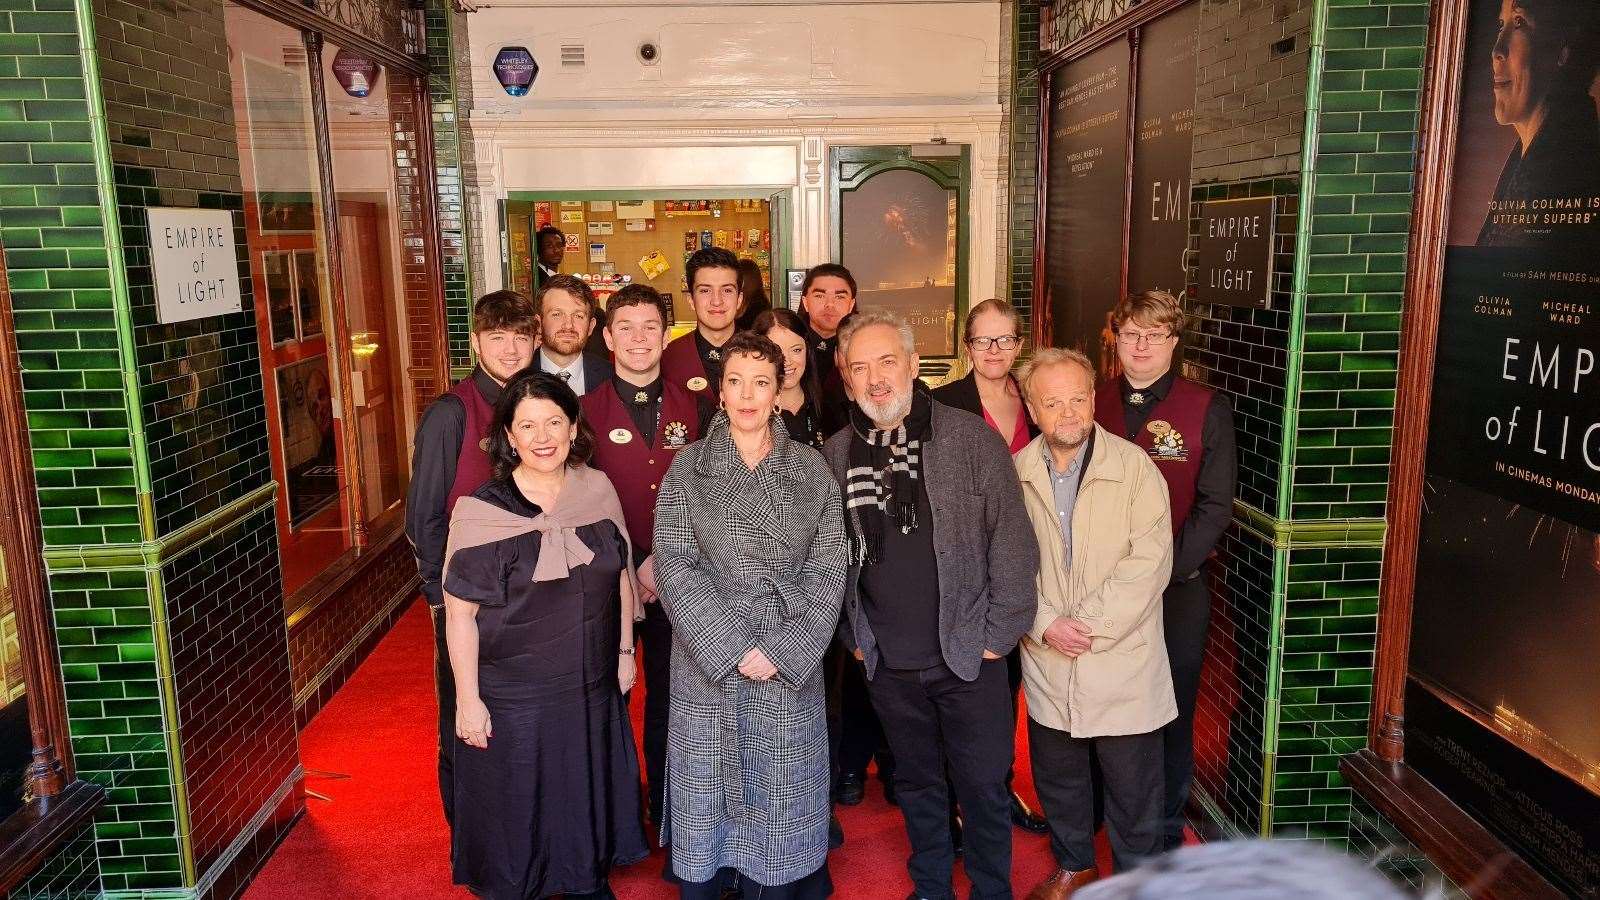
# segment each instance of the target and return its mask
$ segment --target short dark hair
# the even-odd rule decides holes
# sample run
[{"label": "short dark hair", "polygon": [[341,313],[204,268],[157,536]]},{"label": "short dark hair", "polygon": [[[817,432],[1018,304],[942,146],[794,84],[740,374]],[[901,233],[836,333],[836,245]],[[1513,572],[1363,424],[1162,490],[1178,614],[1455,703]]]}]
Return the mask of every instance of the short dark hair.
[{"label": "short dark hair", "polygon": [[537,314],[526,296],[514,290],[498,290],[480,297],[475,303],[473,309],[472,332],[477,333],[494,330],[505,330],[517,333],[532,334],[536,329]]},{"label": "short dark hair", "polygon": [[538,229],[535,236],[535,247],[538,248],[542,247],[544,239],[549,236],[553,235],[561,238],[564,245],[566,237],[564,232],[556,226],[546,224]]},{"label": "short dark hair", "polygon": [[535,295],[534,310],[542,317],[544,311],[542,302],[546,294],[553,289],[565,292],[584,303],[587,308],[591,318],[595,318],[597,302],[593,292],[589,285],[576,276],[568,274],[556,274],[545,279],[540,285]]},{"label": "short dark hair", "polygon": [[[764,360],[773,364],[780,387],[785,375],[785,362],[782,350],[763,334],[752,331],[736,332],[720,349],[725,362],[738,355]],[[724,364],[724,375],[727,370]]]},{"label": "short dark hair", "polygon": [[692,295],[695,285],[696,275],[700,270],[708,268],[727,268],[737,275],[739,271],[739,260],[731,251],[724,248],[710,247],[695,251],[690,257],[685,266],[686,284]]},{"label": "short dark hair", "polygon": [[836,263],[824,263],[811,267],[806,273],[801,288],[802,296],[807,292],[817,278],[826,276],[837,277],[845,281],[849,287],[852,298],[858,294],[857,284],[853,275],[847,267]]},{"label": "short dark hair", "polygon": [[673,315],[670,304],[654,287],[641,283],[630,283],[619,290],[608,300],[605,311],[606,324],[608,328],[616,312],[621,309],[633,306],[651,306],[660,313],[664,330],[673,322]]},{"label": "short dark hair", "polygon": [[557,405],[569,419],[577,425],[578,432],[570,447],[566,465],[572,468],[587,463],[595,449],[595,437],[591,427],[583,417],[577,395],[563,378],[530,367],[515,375],[505,386],[495,407],[490,432],[488,453],[493,465],[494,477],[501,481],[509,481],[521,461],[508,436],[520,401],[531,398],[549,400]]}]

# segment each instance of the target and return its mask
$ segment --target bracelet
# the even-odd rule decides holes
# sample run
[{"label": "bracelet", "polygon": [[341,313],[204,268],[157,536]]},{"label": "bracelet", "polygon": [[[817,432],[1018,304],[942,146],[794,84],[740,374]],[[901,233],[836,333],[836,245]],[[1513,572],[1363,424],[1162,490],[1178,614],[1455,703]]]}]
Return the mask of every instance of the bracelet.
[{"label": "bracelet", "polygon": [[634,656],[636,651],[634,647],[628,647],[619,649],[619,655],[630,656]]}]

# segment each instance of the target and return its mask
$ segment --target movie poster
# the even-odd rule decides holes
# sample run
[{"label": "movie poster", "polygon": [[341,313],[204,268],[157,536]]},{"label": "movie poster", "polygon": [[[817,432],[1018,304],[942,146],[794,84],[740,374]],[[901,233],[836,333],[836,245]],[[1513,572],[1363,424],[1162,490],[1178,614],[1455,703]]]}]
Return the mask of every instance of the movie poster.
[{"label": "movie poster", "polygon": [[[1417,564],[1406,728],[1408,760],[1562,887],[1581,895],[1600,886],[1600,564],[1600,130],[1593,84],[1600,36],[1593,4],[1472,1],[1463,67]],[[1542,779],[1552,769],[1565,778]]]},{"label": "movie poster", "polygon": [[1109,315],[1120,294],[1127,156],[1128,71],[1129,49],[1126,40],[1116,40],[1055,70],[1050,76],[1045,215],[1045,300],[1052,317],[1052,345],[1085,350],[1104,373],[1115,364],[1114,342],[1110,333]]}]

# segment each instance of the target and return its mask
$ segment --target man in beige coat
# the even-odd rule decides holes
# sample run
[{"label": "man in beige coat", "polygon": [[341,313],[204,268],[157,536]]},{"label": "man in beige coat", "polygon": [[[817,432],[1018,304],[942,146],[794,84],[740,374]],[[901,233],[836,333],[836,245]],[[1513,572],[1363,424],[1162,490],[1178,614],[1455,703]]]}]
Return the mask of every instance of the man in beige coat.
[{"label": "man in beige coat", "polygon": [[1034,782],[1049,825],[1058,870],[1033,890],[1028,900],[1062,900],[1095,878],[1092,757],[1098,759],[1110,839],[1119,870],[1160,852],[1164,792],[1162,727],[1178,713],[1163,638],[1162,595],[1171,575],[1172,541],[1168,495],[1164,479],[1144,450],[1094,424],[1095,373],[1089,359],[1074,350],[1048,349],[1039,351],[1019,377],[1025,400],[1042,434],[1013,457],[1041,555],[1036,620],[1021,645]]}]

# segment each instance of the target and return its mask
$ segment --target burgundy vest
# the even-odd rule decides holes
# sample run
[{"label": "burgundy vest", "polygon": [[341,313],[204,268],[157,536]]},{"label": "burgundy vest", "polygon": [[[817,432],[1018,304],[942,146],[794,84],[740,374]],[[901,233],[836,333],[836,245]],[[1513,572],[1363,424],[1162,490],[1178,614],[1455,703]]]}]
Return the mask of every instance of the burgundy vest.
[{"label": "burgundy vest", "polygon": [[461,401],[465,410],[465,425],[460,449],[456,461],[455,478],[447,497],[446,516],[452,514],[457,501],[462,497],[471,495],[491,478],[493,473],[492,465],[487,449],[487,441],[491,430],[494,410],[493,406],[481,396],[474,378],[469,376],[456,384],[449,392]]},{"label": "burgundy vest", "polygon": [[1096,398],[1096,420],[1106,430],[1130,440],[1148,453],[1167,482],[1172,512],[1171,521],[1174,535],[1181,529],[1194,502],[1201,463],[1205,450],[1202,437],[1204,423],[1213,391],[1178,376],[1165,397],[1152,409],[1145,428],[1137,434],[1126,434],[1126,420],[1119,379],[1108,381],[1099,388]]},{"label": "burgundy vest", "polygon": [[656,499],[661,482],[678,450],[699,438],[699,405],[695,394],[675,382],[663,382],[659,419],[654,444],[646,445],[611,381],[607,381],[579,398],[583,413],[596,435],[596,449],[590,464],[610,478],[617,492],[633,546],[642,554],[652,549]]},{"label": "burgundy vest", "polygon": [[691,392],[700,394],[715,403],[717,386],[711,384],[698,351],[695,332],[691,332],[669,342],[663,353],[661,364],[662,377],[666,383],[682,387]]}]

